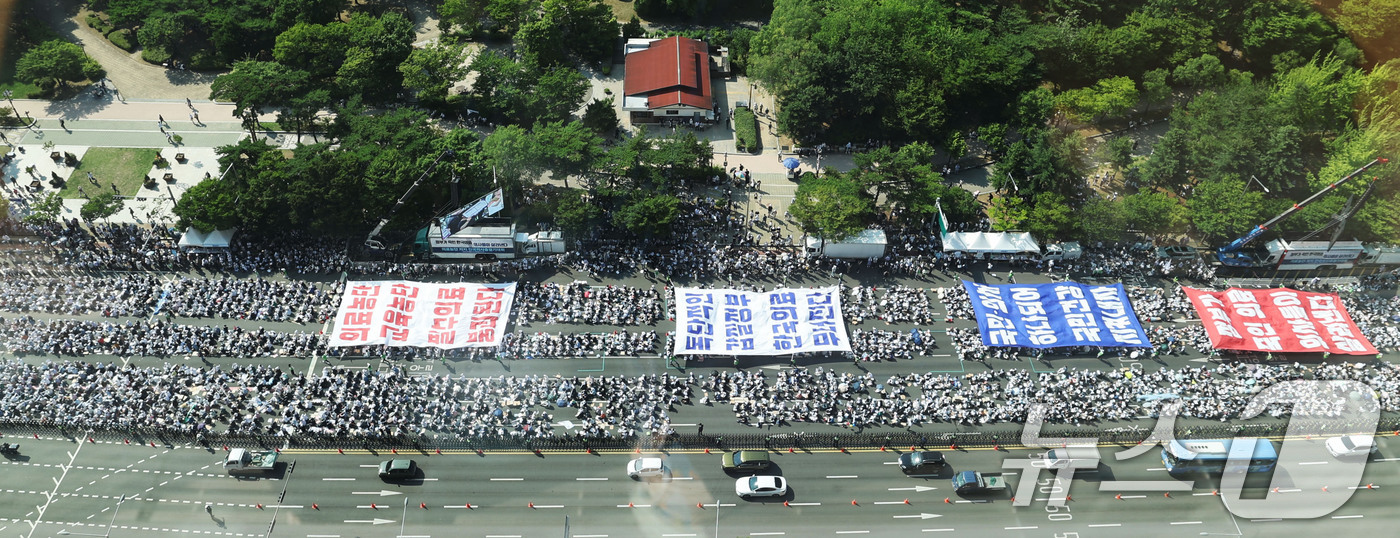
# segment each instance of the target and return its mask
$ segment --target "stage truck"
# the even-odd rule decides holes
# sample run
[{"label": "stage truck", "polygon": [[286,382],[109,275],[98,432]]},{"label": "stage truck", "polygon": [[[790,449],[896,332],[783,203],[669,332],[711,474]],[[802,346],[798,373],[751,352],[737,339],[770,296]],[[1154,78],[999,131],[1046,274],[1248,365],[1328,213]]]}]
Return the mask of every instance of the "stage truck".
[{"label": "stage truck", "polygon": [[508,219],[491,219],[487,218],[464,227],[443,238],[441,223],[437,221],[417,232],[413,248],[414,259],[422,261],[441,260],[481,260],[512,259],[523,256],[556,254],[565,252],[565,242],[560,231],[545,231],[529,234],[516,232],[516,225]]}]

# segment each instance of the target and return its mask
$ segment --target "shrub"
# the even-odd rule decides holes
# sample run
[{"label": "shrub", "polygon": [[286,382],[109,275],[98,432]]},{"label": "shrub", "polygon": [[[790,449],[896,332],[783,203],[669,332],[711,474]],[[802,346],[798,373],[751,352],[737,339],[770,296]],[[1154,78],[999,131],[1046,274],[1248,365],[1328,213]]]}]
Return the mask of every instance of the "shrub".
[{"label": "shrub", "polygon": [[172,57],[171,53],[162,47],[148,47],[143,49],[141,55],[143,60],[149,63],[158,65],[169,61]]},{"label": "shrub", "polygon": [[742,107],[734,109],[734,119],[735,142],[737,151],[753,153],[761,148],[757,119],[753,112],[749,108]]},{"label": "shrub", "polygon": [[127,29],[121,29],[111,33],[108,37],[112,44],[128,52],[135,51],[135,44],[132,38],[131,30]]},{"label": "shrub", "polygon": [[221,70],[228,66],[219,61],[218,57],[210,50],[198,50],[191,55],[188,65],[189,69],[202,71]]}]

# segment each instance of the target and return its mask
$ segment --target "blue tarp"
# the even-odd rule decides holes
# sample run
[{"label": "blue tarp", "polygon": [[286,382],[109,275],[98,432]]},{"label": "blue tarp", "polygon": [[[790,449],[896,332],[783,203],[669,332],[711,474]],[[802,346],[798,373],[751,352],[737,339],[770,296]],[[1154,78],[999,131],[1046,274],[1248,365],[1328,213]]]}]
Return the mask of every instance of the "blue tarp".
[{"label": "blue tarp", "polygon": [[989,347],[1027,347],[1041,349],[1075,346],[1134,347],[1151,347],[1121,284],[1106,286],[1093,286],[1070,282],[1034,284],[988,285],[962,281],[974,308],[983,344]]}]

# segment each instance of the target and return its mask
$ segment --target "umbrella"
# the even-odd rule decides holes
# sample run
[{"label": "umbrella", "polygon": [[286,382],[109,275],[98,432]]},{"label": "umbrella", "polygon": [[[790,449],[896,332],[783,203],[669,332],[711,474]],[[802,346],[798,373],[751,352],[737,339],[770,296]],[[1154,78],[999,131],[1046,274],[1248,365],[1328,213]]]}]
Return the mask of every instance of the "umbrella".
[{"label": "umbrella", "polygon": [[790,170],[795,169],[799,167],[801,163],[798,159],[792,157],[788,157],[782,161],[783,166]]}]

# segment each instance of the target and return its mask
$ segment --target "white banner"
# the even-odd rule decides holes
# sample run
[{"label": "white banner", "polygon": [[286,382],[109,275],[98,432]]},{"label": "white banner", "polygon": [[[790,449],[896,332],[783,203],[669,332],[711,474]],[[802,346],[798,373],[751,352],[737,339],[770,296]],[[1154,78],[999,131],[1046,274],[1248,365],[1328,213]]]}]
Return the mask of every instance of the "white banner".
[{"label": "white banner", "polygon": [[841,313],[839,290],[835,286],[821,288],[779,289],[769,292],[751,292],[729,289],[676,288],[676,319],[677,335],[674,341],[674,354],[739,355],[784,355],[796,353],[851,350]]},{"label": "white banner", "polygon": [[498,347],[503,339],[517,284],[425,283],[406,281],[349,281],[346,287],[336,318],[329,345],[333,347],[372,345],[431,347],[447,349],[466,347]]}]

